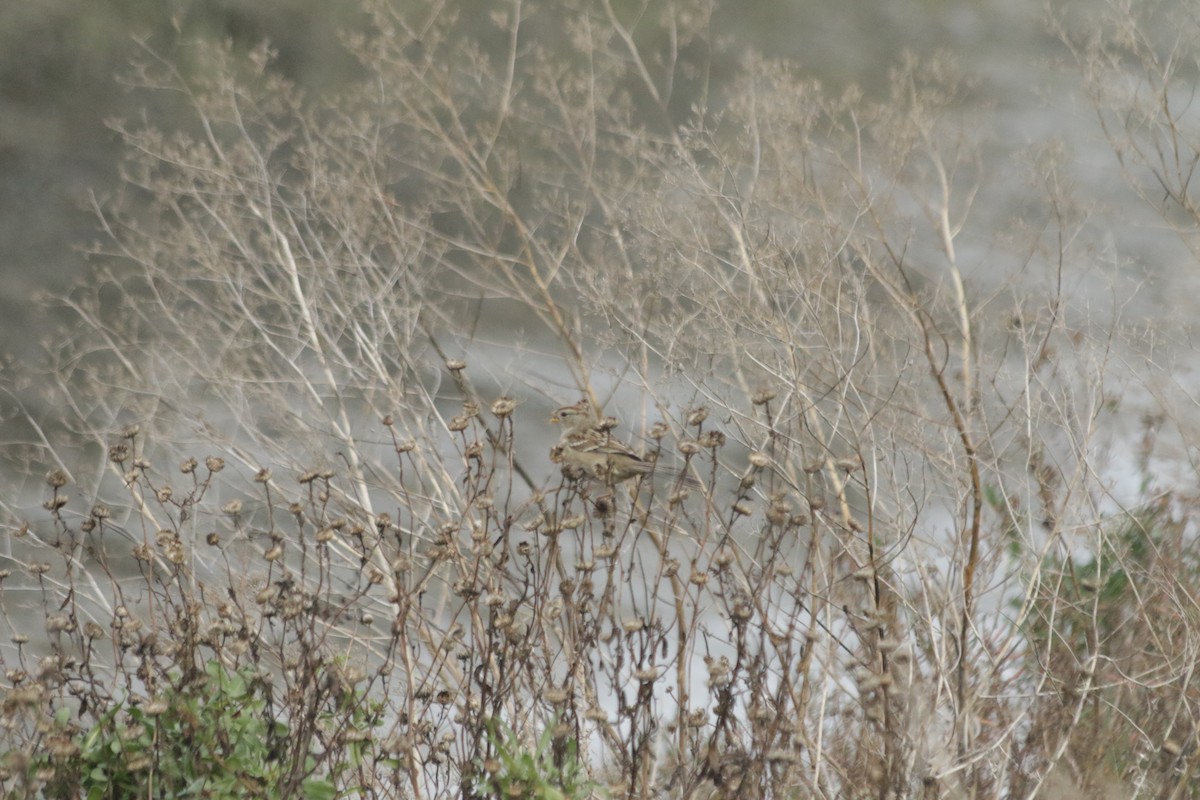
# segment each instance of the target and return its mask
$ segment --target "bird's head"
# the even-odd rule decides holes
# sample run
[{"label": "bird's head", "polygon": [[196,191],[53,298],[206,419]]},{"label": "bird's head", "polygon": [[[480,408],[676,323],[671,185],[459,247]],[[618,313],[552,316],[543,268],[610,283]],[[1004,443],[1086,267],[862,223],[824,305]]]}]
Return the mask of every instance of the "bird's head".
[{"label": "bird's head", "polygon": [[578,430],[595,426],[599,421],[593,409],[588,401],[584,400],[575,404],[561,407],[554,412],[550,419],[552,423],[560,424],[568,431]]}]

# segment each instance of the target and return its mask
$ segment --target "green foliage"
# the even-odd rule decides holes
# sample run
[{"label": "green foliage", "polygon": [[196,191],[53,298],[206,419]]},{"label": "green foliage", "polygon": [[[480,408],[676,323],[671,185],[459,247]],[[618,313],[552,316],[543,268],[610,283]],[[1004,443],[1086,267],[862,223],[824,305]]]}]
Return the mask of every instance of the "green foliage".
[{"label": "green foliage", "polygon": [[489,725],[489,737],[496,754],[483,765],[482,789],[495,797],[504,798],[518,797],[533,800],[573,800],[591,796],[598,785],[586,778],[586,772],[578,757],[577,744],[574,740],[566,740],[556,752],[554,733],[555,725],[548,726],[542,733],[535,749],[531,751],[519,739],[514,732],[500,721],[493,719]]},{"label": "green foliage", "polygon": [[1147,579],[1153,568],[1154,557],[1171,533],[1171,527],[1161,519],[1163,510],[1160,505],[1151,504],[1124,513],[1100,536],[1100,552],[1085,561],[1076,561],[1051,554],[1046,557],[1042,566],[1043,575],[1059,576],[1040,601],[1038,614],[1033,615],[1032,641],[1042,643],[1050,636],[1049,621],[1054,620],[1053,639],[1071,652],[1082,654],[1094,650],[1088,639],[1104,643],[1131,617],[1138,615],[1137,598],[1131,591],[1133,582]]},{"label": "green foliage", "polygon": [[[46,796],[99,798],[148,797],[283,797],[280,785],[281,767],[275,756],[275,746],[287,739],[288,731],[284,724],[266,719],[267,691],[252,668],[230,673],[216,659],[207,663],[204,674],[181,680],[149,703],[123,702],[102,715],[90,729],[76,738],[77,757],[68,759],[35,758],[32,772],[52,775],[45,785]],[[313,799],[334,797],[332,783],[311,778],[302,784],[302,796]]]}]

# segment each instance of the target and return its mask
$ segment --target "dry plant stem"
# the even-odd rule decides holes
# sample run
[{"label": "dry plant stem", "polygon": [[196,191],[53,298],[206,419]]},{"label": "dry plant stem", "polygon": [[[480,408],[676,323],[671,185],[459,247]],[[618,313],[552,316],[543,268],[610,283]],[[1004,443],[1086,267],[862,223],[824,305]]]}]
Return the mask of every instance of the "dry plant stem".
[{"label": "dry plant stem", "polygon": [[[979,559],[979,547],[982,520],[983,490],[976,447],[968,420],[969,410],[975,400],[969,393],[960,403],[951,389],[946,374],[948,363],[938,353],[934,342],[943,338],[936,322],[919,303],[902,254],[897,253],[885,239],[882,243],[899,278],[898,284],[879,275],[882,285],[888,288],[901,307],[906,310],[919,331],[926,361],[943,403],[950,417],[966,458],[970,485],[970,511],[964,536],[967,546],[967,555],[963,567],[963,588],[958,638],[956,698],[960,709],[965,711],[967,699],[967,666],[969,659],[967,650],[974,596],[974,578]],[[967,326],[960,331],[966,359],[971,359],[969,318],[964,305],[959,302],[960,323]],[[952,232],[948,226],[948,209],[943,207],[936,215],[937,220],[947,220],[947,225],[939,224],[938,231],[943,236]],[[959,742],[960,756],[964,755],[968,745],[965,728]],[[957,284],[961,283],[956,264],[951,263],[950,268]],[[876,224],[883,228],[882,220],[876,219]],[[952,248],[946,255],[953,256]]]},{"label": "dry plant stem", "polygon": [[[918,312],[917,321],[921,326],[926,356],[934,378],[959,435],[968,464],[971,484],[971,513],[967,529],[968,553],[963,569],[962,609],[959,633],[958,701],[960,710],[966,712],[967,688],[967,665],[970,659],[968,646],[974,597],[975,572],[978,564],[983,492],[975,443],[967,419],[976,404],[976,388],[972,379],[973,353],[970,316],[961,275],[955,256],[954,239],[958,230],[950,225],[951,190],[945,166],[935,152],[931,142],[926,141],[941,184],[941,201],[934,212],[950,275],[955,288],[961,339],[960,367],[963,375],[963,392],[961,400],[956,400],[945,379],[945,365],[934,354],[930,318]],[[964,216],[972,203],[969,197],[963,209]],[[965,749],[968,743],[964,737],[960,745]],[[897,269],[903,268],[896,262]]]},{"label": "dry plant stem", "polygon": [[[484,793],[482,764],[532,754],[551,725],[555,764],[576,744],[587,772],[635,797],[1038,797],[1070,780],[1080,797],[1108,784],[1133,794],[1188,797],[1196,788],[1191,742],[1196,674],[1194,492],[1175,485],[1153,440],[1192,441],[1181,378],[1154,379],[1162,352],[1131,369],[1116,356],[1125,320],[1098,320],[1070,295],[1077,263],[1095,264],[1085,224],[1065,192],[1040,205],[1026,194],[1020,221],[970,220],[976,195],[957,112],[958,73],[900,64],[889,97],[830,96],[783,65],[749,58],[718,110],[706,106],[712,18],[700,0],[639,8],[513,0],[485,19],[491,33],[477,40],[448,4],[413,13],[375,4],[377,28],[359,40],[364,84],[313,109],[262,61],[244,65],[231,50],[189,85],[165,64],[140,76],[197,105],[192,133],[126,129],[133,192],[157,199],[150,209],[105,201],[95,280],[63,303],[91,333],[63,335],[45,373],[69,433],[32,425],[20,474],[34,484],[45,463],[82,476],[69,490],[48,476],[47,513],[21,528],[26,509],[0,497],[13,571],[0,577],[0,622],[17,631],[29,606],[39,613],[31,639],[0,647],[9,747],[25,752],[80,734],[129,697],[142,705],[214,662],[274,677],[266,718],[289,726],[280,791],[295,795],[318,772],[340,792],[385,799]],[[681,452],[705,487],[688,496],[645,479],[627,494],[559,479],[514,398],[490,407],[449,356],[478,347],[513,365],[513,384],[620,398],[642,391],[642,418],[690,393],[699,412],[679,431],[658,427],[655,449]],[[1185,59],[1172,55],[1139,82],[1120,72],[1093,90],[1135,89],[1135,111],[1100,116],[1142,196],[1187,216],[1190,124],[1163,78]],[[957,256],[985,241],[1001,261],[1052,274],[1051,301],[1016,280],[976,300]],[[197,438],[233,466],[217,479],[194,466],[188,477],[106,460],[115,431],[134,417],[146,426],[129,456],[173,466]],[[1130,407],[1149,416],[1131,480],[1112,480]],[[1151,41],[1130,35],[1091,55],[1118,72]],[[517,752],[488,735],[493,718],[512,729]],[[489,325],[534,321],[520,342]],[[268,464],[284,478],[243,479]],[[56,714],[87,707],[60,730]],[[40,697],[15,709],[23,687]]]},{"label": "dry plant stem", "polygon": [[[504,440],[491,427],[483,416],[484,402],[474,387],[465,369],[450,369],[451,378],[462,397],[476,406],[477,410],[475,416],[479,424],[484,427],[489,443],[500,452],[506,454],[510,466],[521,478],[530,491],[536,491],[537,487],[532,477],[516,457],[511,447],[504,446]],[[428,340],[444,363],[450,363],[450,358],[425,320],[421,319],[419,323]]]},{"label": "dry plant stem", "polygon": [[[523,267],[534,288],[533,295],[528,293],[525,282],[506,258],[496,258],[494,263],[505,277],[510,288],[546,321],[570,354],[567,364],[576,370],[585,363],[584,353],[562,309],[550,290],[550,283],[537,265],[541,259],[552,266],[551,275],[559,270],[567,253],[568,241],[556,255],[541,245],[541,239],[528,229],[524,219],[508,200],[505,191],[496,184],[487,170],[486,157],[471,151],[471,137],[460,127],[455,101],[431,86],[455,121],[447,131],[435,120],[428,121],[433,128],[442,131],[442,139],[447,144],[478,197],[484,198],[503,214],[517,232],[520,254],[516,263]],[[513,16],[510,58],[515,57],[520,13]],[[586,385],[586,373],[576,372],[578,385]],[[503,126],[503,119],[498,117],[495,128],[498,135]],[[581,213],[576,223],[576,228],[584,222]],[[468,242],[461,242],[463,246],[474,249]],[[412,109],[421,115],[421,110]]]}]

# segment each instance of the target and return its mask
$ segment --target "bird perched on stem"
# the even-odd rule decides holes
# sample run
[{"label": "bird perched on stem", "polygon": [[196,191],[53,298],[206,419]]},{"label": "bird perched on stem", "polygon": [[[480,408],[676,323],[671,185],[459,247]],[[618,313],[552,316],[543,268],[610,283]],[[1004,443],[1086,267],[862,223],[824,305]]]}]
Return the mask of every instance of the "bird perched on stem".
[{"label": "bird perched on stem", "polygon": [[639,476],[654,474],[673,477],[683,477],[691,483],[698,483],[681,470],[660,466],[646,459],[624,444],[612,437],[609,428],[585,399],[579,403],[559,408],[551,418],[551,422],[563,425],[563,433],[559,442],[551,452],[552,460],[582,469],[587,476],[611,485]]}]

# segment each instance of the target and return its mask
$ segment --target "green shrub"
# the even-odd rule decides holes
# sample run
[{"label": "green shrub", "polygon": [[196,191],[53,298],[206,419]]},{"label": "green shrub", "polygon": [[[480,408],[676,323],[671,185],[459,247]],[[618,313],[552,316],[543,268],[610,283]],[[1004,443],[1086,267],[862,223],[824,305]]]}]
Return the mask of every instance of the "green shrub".
[{"label": "green shrub", "polygon": [[[252,668],[231,673],[215,660],[208,662],[202,675],[178,676],[175,684],[149,701],[123,701],[104,713],[90,729],[72,738],[71,745],[57,747],[58,757],[44,753],[32,760],[31,775],[45,778],[44,793],[51,797],[121,798],[130,797],[284,797],[279,781],[281,774],[278,754],[289,733],[286,724],[268,719],[268,690]],[[302,797],[314,799],[334,797],[332,783],[312,777],[302,783]],[[70,716],[65,708],[58,715],[59,732],[68,729]]]},{"label": "green shrub", "polygon": [[557,725],[547,727],[542,733],[535,748],[530,750],[511,729],[498,720],[492,720],[489,726],[489,738],[495,753],[482,764],[481,789],[498,798],[524,798],[528,800],[578,800],[592,795],[597,785],[588,779],[584,766],[579,760],[577,742],[572,739],[556,740],[554,732]]}]

